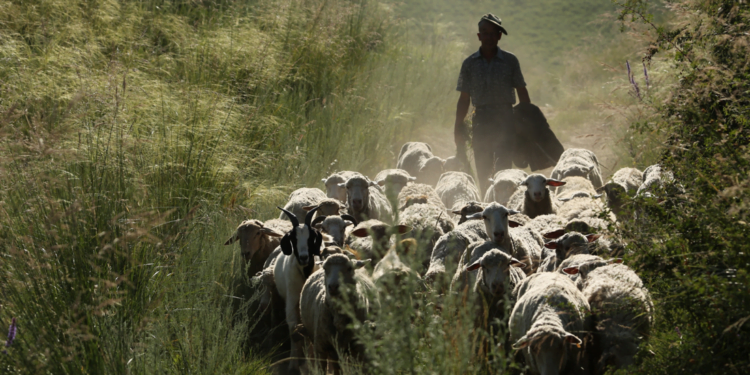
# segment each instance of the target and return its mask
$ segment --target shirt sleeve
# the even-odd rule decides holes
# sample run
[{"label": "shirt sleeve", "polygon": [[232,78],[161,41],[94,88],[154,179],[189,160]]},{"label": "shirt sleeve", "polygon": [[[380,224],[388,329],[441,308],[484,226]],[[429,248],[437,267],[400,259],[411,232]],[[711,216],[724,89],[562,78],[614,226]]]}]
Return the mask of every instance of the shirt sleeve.
[{"label": "shirt sleeve", "polygon": [[523,76],[521,71],[520,64],[516,58],[514,63],[512,80],[513,84],[513,87],[516,88],[526,87],[526,84]]},{"label": "shirt sleeve", "polygon": [[471,76],[470,74],[468,60],[465,60],[462,65],[459,75],[456,90],[463,92],[468,92],[471,85]]}]

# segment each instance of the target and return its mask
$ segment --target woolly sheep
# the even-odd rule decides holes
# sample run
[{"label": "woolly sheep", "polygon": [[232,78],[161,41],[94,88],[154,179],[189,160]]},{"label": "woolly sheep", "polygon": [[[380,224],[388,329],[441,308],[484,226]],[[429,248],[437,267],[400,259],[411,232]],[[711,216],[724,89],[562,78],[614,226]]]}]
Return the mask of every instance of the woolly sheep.
[{"label": "woolly sheep", "polygon": [[482,242],[489,240],[483,222],[478,220],[469,220],[459,225],[453,230],[445,234],[438,239],[433,248],[428,269],[424,276],[425,281],[439,292],[444,292],[449,283],[441,283],[445,280],[440,277],[448,272],[451,276],[455,271],[455,267],[467,247],[472,243],[481,241]]},{"label": "woolly sheep", "polygon": [[346,188],[347,195],[346,199],[349,212],[357,221],[361,221],[371,219],[382,220],[389,223],[392,219],[393,211],[390,203],[384,194],[380,189],[374,186],[378,186],[364,177],[358,175],[339,185]]},{"label": "woolly sheep", "polygon": [[577,232],[568,232],[556,238],[549,242],[545,243],[545,248],[555,250],[554,255],[548,256],[543,255],[545,266],[544,272],[549,272],[553,271],[566,259],[572,256],[580,254],[591,254],[590,248],[593,247],[589,244],[599,238],[599,235],[590,234],[586,236]]},{"label": "woolly sheep", "polygon": [[378,173],[374,179],[377,184],[385,189],[386,196],[392,196],[397,197],[403,188],[408,184],[415,181],[416,177],[411,176],[408,172],[402,169],[387,169]]},{"label": "woolly sheep", "polygon": [[553,194],[547,186],[555,187],[564,185],[565,182],[547,178],[543,175],[539,174],[534,174],[529,176],[520,184],[526,189],[518,189],[509,200],[510,209],[518,210],[533,219],[537,216],[556,213],[556,208],[557,202],[553,198]]},{"label": "woolly sheep", "polygon": [[264,269],[266,261],[274,250],[279,244],[281,237],[293,227],[289,221],[273,219],[264,223],[258,220],[246,220],[241,223],[232,235],[223,245],[230,245],[239,240],[243,263],[243,267],[250,263],[250,267],[248,270],[248,275],[254,275]]},{"label": "woolly sheep", "polygon": [[[304,221],[307,213],[304,207],[311,206],[316,207],[321,200],[326,199],[326,195],[320,189],[314,188],[300,188],[291,193],[286,204],[284,205],[284,209],[293,213],[294,213],[298,221]],[[290,219],[282,212],[279,217],[280,220],[285,220],[289,221]]]},{"label": "woolly sheep", "polygon": [[586,275],[597,268],[605,266],[609,264],[621,263],[623,259],[617,258],[604,260],[601,256],[582,254],[578,254],[569,257],[562,262],[559,265],[555,272],[567,276],[577,286],[579,290],[583,290],[583,281]]},{"label": "woolly sheep", "polygon": [[284,214],[288,215],[293,227],[280,241],[280,246],[283,254],[275,262],[273,270],[276,286],[280,296],[285,302],[285,314],[292,345],[289,367],[289,372],[297,372],[300,365],[298,359],[302,354],[302,348],[300,340],[294,336],[294,331],[300,322],[299,308],[300,294],[305,281],[313,272],[316,266],[313,256],[320,255],[323,238],[322,234],[311,226],[311,221],[316,209],[310,210],[305,218],[304,225],[299,225],[296,216],[291,212],[280,208]]},{"label": "woolly sheep", "polygon": [[643,172],[643,180],[636,193],[636,196],[644,196],[648,197],[653,195],[652,192],[655,188],[666,188],[670,194],[684,194],[684,187],[680,184],[676,182],[672,172],[663,170],[660,165],[656,164],[648,167]]},{"label": "woolly sheep", "polygon": [[538,233],[541,235],[557,231],[562,231],[567,221],[563,218],[555,214],[549,214],[543,215],[536,216],[523,226]]},{"label": "woolly sheep", "polygon": [[577,194],[581,196],[585,195],[589,197],[597,197],[597,192],[592,183],[586,178],[575,176],[570,176],[561,180],[566,184],[557,188],[555,196],[559,201],[563,201],[572,197]]},{"label": "woolly sheep", "polygon": [[591,330],[591,320],[588,316],[589,304],[584,296],[566,276],[560,274],[544,272],[533,275],[523,280],[513,292],[517,302],[513,308],[509,322],[510,339],[514,349],[521,350],[531,374],[588,374],[590,371],[585,349],[580,347],[587,338],[587,332]]},{"label": "woolly sheep", "polygon": [[528,176],[526,172],[518,169],[505,169],[497,172],[493,177],[489,179],[491,185],[487,190],[484,197],[484,201],[488,203],[496,202],[509,207],[508,202],[510,198],[520,185],[526,178]]},{"label": "woolly sheep", "polygon": [[412,176],[416,176],[418,182],[434,186],[444,170],[445,160],[433,155],[431,148],[428,144],[421,142],[407,142],[401,148],[398,159],[397,168],[405,170]]},{"label": "woolly sheep", "polygon": [[344,246],[344,242],[346,237],[346,228],[351,225],[356,225],[357,223],[356,219],[350,215],[344,214],[345,215],[318,216],[313,220],[311,225],[322,232],[331,236],[333,241],[338,246]]},{"label": "woolly sheep", "polygon": [[524,262],[528,265],[526,272],[530,274],[534,272],[538,266],[542,251],[544,241],[540,234],[527,228],[521,227],[519,223],[509,220],[509,216],[519,212],[508,209],[497,203],[493,202],[486,207],[482,213],[477,213],[466,218],[471,220],[478,219],[483,219],[488,238],[500,247],[509,251],[512,256]]},{"label": "woolly sheep", "polygon": [[479,191],[472,176],[466,173],[453,171],[444,173],[440,177],[435,188],[436,192],[446,207],[451,211],[458,210],[463,207],[468,203],[474,201],[480,201]]},{"label": "woolly sheep", "polygon": [[599,163],[597,157],[591,150],[572,148],[564,151],[557,163],[551,174],[552,179],[562,180],[566,177],[577,176],[586,178],[590,180],[595,188],[599,188],[603,186],[602,175],[599,167]]},{"label": "woolly sheep", "polygon": [[620,264],[610,264],[591,270],[583,280],[582,292],[589,302],[593,316],[595,329],[594,334],[596,345],[592,351],[597,373],[604,373],[609,366],[618,369],[627,367],[632,364],[640,341],[649,335],[653,322],[653,304],[649,293],[638,276],[627,266]]},{"label": "woolly sheep", "polygon": [[[353,260],[342,254],[334,254],[318,264],[322,267],[310,276],[301,291],[300,308],[301,319],[306,335],[312,342],[313,354],[322,373],[326,373],[326,366],[329,360],[333,364],[335,373],[339,373],[339,350],[350,355],[360,362],[366,362],[364,345],[356,339],[352,326],[364,323],[374,311],[380,308],[375,286],[362,268],[368,261]],[[353,309],[353,320],[348,309]]]},{"label": "woolly sheep", "polygon": [[404,225],[390,225],[378,220],[367,220],[360,223],[351,231],[349,237],[345,240],[346,244],[358,254],[361,259],[369,259],[376,265],[391,245],[390,238],[392,234],[397,233],[402,235],[411,231],[411,227]]},{"label": "woolly sheep", "polygon": [[432,186],[420,183],[413,183],[403,188],[398,196],[398,208],[401,212],[411,204],[426,203],[441,208],[447,212],[445,205],[440,198],[440,197]]},{"label": "woolly sheep", "polygon": [[441,207],[438,207],[428,204],[417,204],[411,205],[401,212],[399,223],[413,229],[404,237],[415,239],[419,245],[413,252],[413,258],[421,263],[419,264],[411,264],[412,268],[421,273],[425,272],[429,265],[431,252],[435,244],[440,237],[446,233],[451,231],[455,228],[455,224],[452,219],[445,214]]},{"label": "woolly sheep", "polygon": [[316,206],[307,206],[303,207],[303,210],[308,211],[315,207],[318,207],[318,209],[313,220],[320,216],[324,216],[339,215],[346,212],[346,204],[339,200],[335,198],[326,198],[319,201]]},{"label": "woolly sheep", "polygon": [[338,186],[345,182],[354,177],[363,177],[359,172],[351,171],[341,171],[332,174],[328,177],[321,180],[326,188],[326,197],[336,199],[339,201],[344,202],[346,201],[346,192],[345,187]]},{"label": "woolly sheep", "polygon": [[[568,221],[579,218],[586,217],[598,217],[606,208],[604,204],[601,200],[586,196],[581,197],[576,197],[562,203],[557,209],[557,215]],[[611,215],[607,215],[610,221],[615,222],[617,218],[610,214]]]},{"label": "woolly sheep", "polygon": [[[426,291],[426,287],[418,273],[411,268],[401,260],[399,253],[406,255],[417,249],[418,243],[413,239],[404,239],[390,248],[386,254],[373,269],[372,276],[373,282],[384,292],[391,296],[398,294],[403,294],[403,286],[410,282],[416,283],[419,291]],[[404,297],[411,298],[411,296],[402,296]]]},{"label": "woolly sheep", "polygon": [[606,184],[597,190],[597,192],[606,194],[606,202],[611,211],[618,216],[622,214],[624,204],[626,203],[628,198],[634,196],[642,183],[643,177],[643,172],[635,168],[621,168],[616,172]]}]

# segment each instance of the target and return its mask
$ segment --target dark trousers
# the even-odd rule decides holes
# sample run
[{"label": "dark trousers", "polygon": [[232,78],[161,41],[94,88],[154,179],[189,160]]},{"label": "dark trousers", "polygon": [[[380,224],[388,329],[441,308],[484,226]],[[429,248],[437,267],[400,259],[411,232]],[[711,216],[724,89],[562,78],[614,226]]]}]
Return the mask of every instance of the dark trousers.
[{"label": "dark trousers", "polygon": [[514,151],[514,144],[516,137],[513,121],[513,111],[511,105],[496,107],[482,107],[476,108],[472,121],[473,125],[473,132],[472,139],[475,162],[480,188],[483,194],[490,185],[488,179],[492,177],[496,171],[512,168],[512,159]]}]

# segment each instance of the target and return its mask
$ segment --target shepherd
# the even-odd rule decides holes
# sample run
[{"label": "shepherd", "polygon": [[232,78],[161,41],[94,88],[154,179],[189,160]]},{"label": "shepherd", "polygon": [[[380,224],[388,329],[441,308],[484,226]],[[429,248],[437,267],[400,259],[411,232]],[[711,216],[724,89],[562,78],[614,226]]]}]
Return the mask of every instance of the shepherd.
[{"label": "shepherd", "polygon": [[[460,72],[456,89],[460,94],[457,105],[454,129],[454,136],[459,156],[465,155],[466,136],[463,123],[472,103],[475,108],[472,123],[472,143],[477,175],[482,191],[486,191],[489,184],[488,180],[496,171],[511,168],[514,161],[521,169],[528,165],[527,156],[533,151],[539,154],[540,148],[544,160],[533,159],[532,170],[545,168],[555,164],[563,148],[554,136],[538,107],[532,105],[518,59],[513,53],[499,49],[498,44],[503,34],[507,35],[507,31],[501,24],[501,19],[489,12],[479,20],[477,37],[481,43],[480,49],[464,60]],[[540,133],[551,147],[552,152],[547,152],[550,148],[537,142]],[[520,104],[514,108],[517,93]]]}]

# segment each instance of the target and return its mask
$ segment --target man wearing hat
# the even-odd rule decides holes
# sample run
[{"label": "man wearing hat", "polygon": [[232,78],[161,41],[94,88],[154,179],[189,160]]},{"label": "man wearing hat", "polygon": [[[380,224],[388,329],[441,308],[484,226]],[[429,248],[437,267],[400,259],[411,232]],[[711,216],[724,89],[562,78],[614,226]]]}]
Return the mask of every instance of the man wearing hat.
[{"label": "man wearing hat", "polygon": [[531,103],[518,60],[514,54],[501,50],[498,46],[501,36],[508,33],[501,25],[501,20],[493,14],[484,14],[478,25],[479,31],[477,35],[481,45],[479,50],[464,60],[461,68],[457,86],[460,96],[457,105],[454,133],[456,145],[460,151],[466,141],[462,128],[471,102],[476,109],[472,120],[474,157],[480,186],[483,192],[488,188],[488,179],[498,170],[511,168],[514,149],[517,138],[513,118],[513,105],[516,101],[516,92],[521,103]]}]

